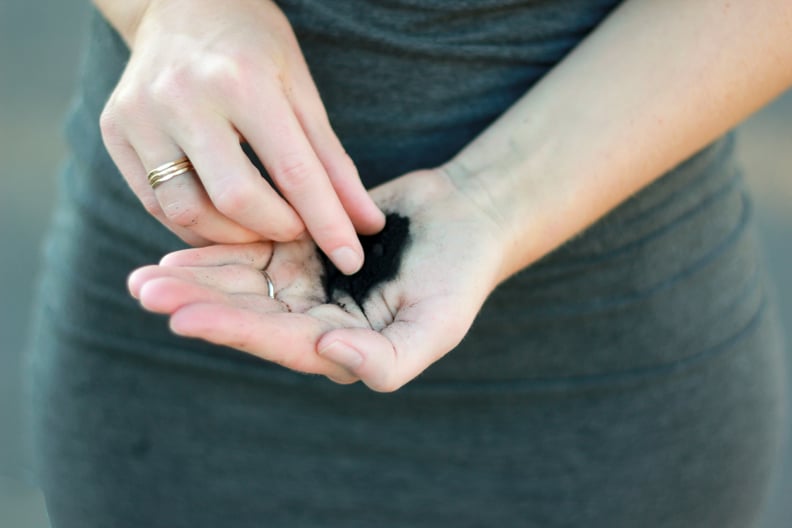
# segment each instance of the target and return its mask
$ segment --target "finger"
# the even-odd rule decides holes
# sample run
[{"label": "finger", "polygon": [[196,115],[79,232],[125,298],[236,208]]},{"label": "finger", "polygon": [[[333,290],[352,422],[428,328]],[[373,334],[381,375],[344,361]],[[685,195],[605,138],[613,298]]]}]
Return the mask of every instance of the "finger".
[{"label": "finger", "polygon": [[330,379],[351,380],[350,374],[342,367],[317,355],[315,351],[315,344],[320,335],[329,329],[327,324],[308,315],[291,313],[279,313],[263,314],[223,304],[196,303],[182,307],[171,316],[170,325],[173,332],[182,336],[200,338],[213,343],[235,348],[299,372],[327,375]]},{"label": "finger", "polygon": [[229,293],[188,280],[183,280],[177,277],[161,277],[147,282],[141,287],[139,300],[142,306],[149,311],[166,314],[170,314],[187,305],[198,303],[206,303],[223,304],[247,310],[263,313],[269,313],[285,311],[281,303],[264,294],[248,293]]},{"label": "finger", "polygon": [[268,296],[268,282],[260,270],[245,265],[227,265],[216,267],[181,267],[149,266],[133,271],[128,278],[128,287],[131,294],[136,298],[140,298],[142,288],[147,283],[160,278],[175,278],[216,290],[225,294],[248,293]]},{"label": "finger", "polygon": [[197,302],[230,303],[227,295],[220,291],[191,282],[172,277],[157,277],[147,281],[140,286],[137,297],[143,307],[148,310],[157,313],[170,314],[183,306]]},{"label": "finger", "polygon": [[355,230],[328,178],[327,174],[305,135],[284,94],[276,87],[262,87],[260,96],[271,103],[266,109],[255,107],[245,114],[232,116],[240,131],[254,149],[278,187],[300,216],[315,242],[342,272],[350,274],[359,270],[363,262],[363,252]]},{"label": "finger", "polygon": [[334,134],[324,138],[316,137],[317,133],[312,132],[310,139],[316,146],[321,161],[326,168],[332,185],[357,232],[364,235],[372,235],[381,231],[385,224],[385,216],[373,200],[361,181],[356,167]]},{"label": "finger", "polygon": [[294,81],[286,92],[299,122],[322,164],[326,170],[332,185],[357,232],[364,234],[375,234],[384,227],[385,219],[383,214],[366,190],[360,178],[356,167],[333,130],[320,96],[301,54],[295,54],[296,65],[292,73]]},{"label": "finger", "polygon": [[[239,225],[218,212],[201,184],[194,171],[188,171],[158,185],[153,191],[168,223],[194,232],[203,238],[219,243],[237,243],[250,242],[261,239],[258,234]],[[184,157],[184,153],[174,144],[172,139],[160,135],[157,139],[149,135],[133,141],[133,146],[140,157],[142,163],[149,171]]]},{"label": "finger", "polygon": [[140,201],[147,212],[159,220],[162,224],[187,243],[194,246],[202,246],[211,242],[187,229],[169,223],[152,188],[147,183],[146,172],[136,152],[126,140],[116,125],[111,114],[103,113],[101,126],[104,143],[110,156],[131,189]]},{"label": "finger", "polygon": [[357,376],[371,389],[380,392],[393,392],[417,376],[460,342],[471,324],[448,315],[454,313],[446,303],[434,303],[424,302],[400,310],[395,321],[379,333],[370,329],[353,329],[345,328],[334,330],[322,336],[317,345],[318,354],[338,363]]},{"label": "finger", "polygon": [[[168,274],[201,281],[205,284],[231,291],[246,290],[263,294],[268,292],[269,283],[273,284],[275,297],[292,311],[303,312],[318,304],[325,303],[325,294],[321,279],[320,264],[315,253],[315,247],[311,242],[281,244],[276,255],[271,243],[214,246],[178,251],[165,256],[158,266],[149,266],[133,272],[128,281],[131,294],[135,297],[142,283],[152,278]],[[175,271],[169,274],[168,269],[178,270],[183,267],[197,270],[196,274],[186,274]],[[266,270],[271,282],[265,280],[262,270]]]},{"label": "finger", "polygon": [[247,157],[241,147],[238,134],[218,115],[213,122],[207,120],[199,137],[179,136],[179,130],[173,130],[194,166],[210,200],[220,213],[235,223],[259,234],[258,238],[279,241],[293,241],[306,229],[296,211],[271,187]]},{"label": "finger", "polygon": [[214,245],[206,247],[181,250],[167,254],[160,261],[160,265],[165,266],[222,266],[228,264],[245,264],[258,269],[266,268],[272,257],[273,246],[271,242],[259,242],[250,244],[228,245]]}]

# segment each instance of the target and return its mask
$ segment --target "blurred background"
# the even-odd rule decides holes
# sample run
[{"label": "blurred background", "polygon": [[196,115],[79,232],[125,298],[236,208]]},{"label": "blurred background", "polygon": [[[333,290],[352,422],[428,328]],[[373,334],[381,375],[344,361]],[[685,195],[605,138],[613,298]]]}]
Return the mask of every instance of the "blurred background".
[{"label": "blurred background", "polygon": [[[20,363],[25,344],[31,295],[40,247],[53,200],[55,174],[66,154],[60,126],[76,79],[81,47],[87,28],[88,1],[43,0],[38,2],[3,0],[0,4],[0,201],[0,239],[2,243],[0,266],[0,527],[28,528],[48,526],[42,498],[31,477],[30,440],[25,430]],[[791,91],[740,126],[740,151],[757,206],[757,217],[765,244],[766,260],[775,284],[787,334],[792,334],[792,182],[792,95]],[[778,470],[778,483],[766,512],[763,528],[788,528],[792,512],[792,448],[787,446],[784,466]]]}]

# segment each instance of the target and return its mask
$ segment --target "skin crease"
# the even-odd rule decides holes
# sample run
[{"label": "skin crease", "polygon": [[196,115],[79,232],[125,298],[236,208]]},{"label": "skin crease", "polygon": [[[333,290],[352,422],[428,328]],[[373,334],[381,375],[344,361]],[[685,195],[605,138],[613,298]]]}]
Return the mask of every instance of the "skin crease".
[{"label": "skin crease", "polygon": [[[453,159],[440,168],[407,174],[371,192],[381,208],[410,216],[412,240],[397,278],[380,286],[361,312],[313,302],[321,285],[312,273],[310,241],[259,246],[256,266],[244,265],[254,248],[218,246],[167,255],[159,266],[143,268],[130,275],[129,288],[147,310],[170,314],[174,332],[232,346],[299,371],[322,374],[343,384],[359,379],[376,391],[395,391],[453,348],[463,337],[488,294],[503,280],[550,252],[667,171],[733,127],[746,116],[792,85],[792,3],[785,0],[685,1],[630,0],[624,3],[564,60]],[[278,302],[266,299],[266,283],[255,276],[265,264],[276,285],[279,298],[293,309],[291,314]],[[231,279],[230,267],[243,266],[249,279],[243,286]],[[283,262],[280,253],[293,255]]]},{"label": "skin crease", "polygon": [[[253,242],[259,240],[293,241],[306,230],[340,270],[353,274],[363,263],[363,254],[355,232],[371,234],[381,230],[385,220],[362,185],[355,168],[332,129],[291,27],[274,3],[263,0],[163,0],[129,1],[95,0],[98,7],[131,48],[131,57],[101,116],[102,135],[110,155],[146,209],[189,244]],[[192,161],[196,171],[172,179],[151,190],[145,172],[185,155]],[[284,197],[271,188],[244,154],[239,142],[244,140],[250,144]]]}]

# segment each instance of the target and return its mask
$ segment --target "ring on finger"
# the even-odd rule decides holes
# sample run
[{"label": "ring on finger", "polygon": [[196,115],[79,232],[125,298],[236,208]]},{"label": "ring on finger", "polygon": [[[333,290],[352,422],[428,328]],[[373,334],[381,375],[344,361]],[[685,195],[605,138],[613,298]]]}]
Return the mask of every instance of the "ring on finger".
[{"label": "ring on finger", "polygon": [[269,275],[265,270],[261,270],[261,273],[265,279],[267,283],[267,291],[268,295],[271,299],[275,299],[275,290],[274,283]]},{"label": "ring on finger", "polygon": [[161,165],[151,170],[147,175],[148,181],[152,188],[155,188],[161,184],[175,177],[195,169],[187,157],[183,157],[176,160]]}]

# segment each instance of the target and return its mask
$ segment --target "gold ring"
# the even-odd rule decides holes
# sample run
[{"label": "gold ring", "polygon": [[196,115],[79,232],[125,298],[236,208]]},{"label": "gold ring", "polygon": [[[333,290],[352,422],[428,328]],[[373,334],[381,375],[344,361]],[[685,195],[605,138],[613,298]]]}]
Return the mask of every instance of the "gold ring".
[{"label": "gold ring", "polygon": [[261,272],[265,279],[267,283],[268,296],[272,299],[275,299],[275,290],[274,283],[269,275],[266,271],[262,270],[261,271]]},{"label": "gold ring", "polygon": [[159,166],[149,172],[147,176],[149,184],[154,188],[163,183],[177,176],[185,173],[194,169],[192,164],[187,157],[183,157],[176,160]]}]

